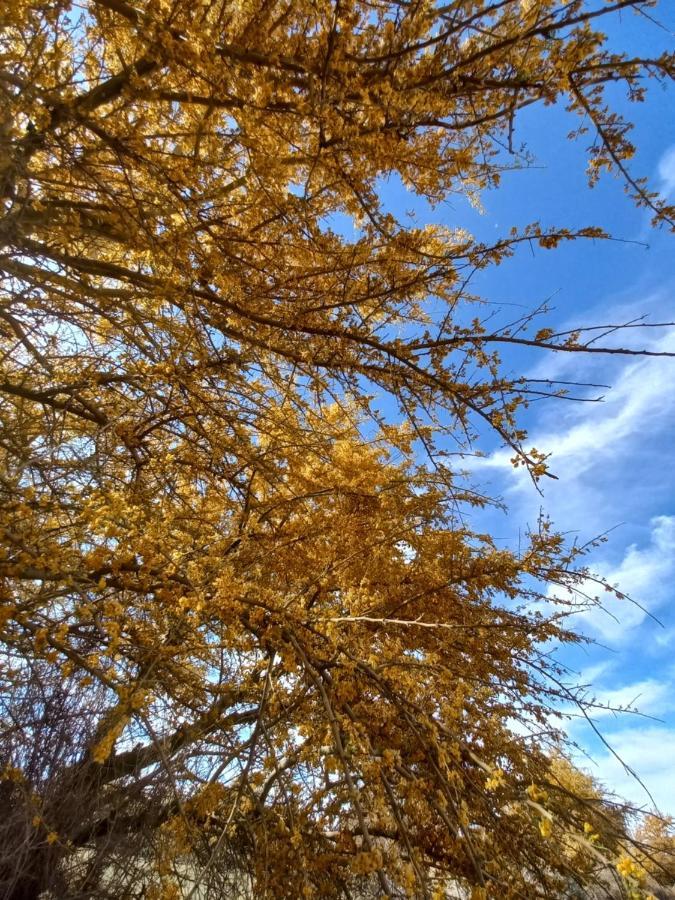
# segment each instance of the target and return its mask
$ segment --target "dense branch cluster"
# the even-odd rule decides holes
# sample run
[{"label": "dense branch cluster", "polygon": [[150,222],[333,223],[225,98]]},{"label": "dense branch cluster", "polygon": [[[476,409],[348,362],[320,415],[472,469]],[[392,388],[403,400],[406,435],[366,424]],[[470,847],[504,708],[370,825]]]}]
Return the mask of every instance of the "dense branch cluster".
[{"label": "dense branch cluster", "polygon": [[[382,201],[382,178],[395,177],[433,204],[457,192],[476,197],[512,164],[514,120],[525,106],[562,102],[592,133],[590,180],[606,168],[622,176],[634,201],[651,209],[655,222],[672,224],[675,212],[630,173],[628,125],[605,106],[604,87],[623,84],[632,100],[642,100],[647,79],[673,79],[673,55],[644,59],[610,50],[597,27],[605,16],[645,12],[650,3],[535,0],[453,0],[445,4],[383,0],[142,0],[15,0],[0,9],[0,615],[2,700],[0,730],[0,893],[8,897],[450,897],[456,889],[473,898],[560,897],[598,881],[603,861],[625,848],[617,883],[637,892],[641,874],[636,847],[626,843],[625,816],[564,763],[552,710],[577,696],[548,652],[550,644],[580,640],[564,624],[584,575],[578,556],[544,521],[519,552],[505,551],[467,525],[466,511],[490,501],[465,484],[438,448],[463,454],[476,433],[489,427],[536,480],[547,473],[543,454],[526,448],[516,413],[530,398],[559,388],[505,374],[496,350],[509,344],[580,353],[595,334],[537,331],[529,317],[495,330],[483,322],[469,279],[530,241],[551,249],[562,241],[606,237],[599,229],[544,229],[538,222],[484,245],[462,230],[400,223]],[[536,605],[558,589],[559,607]]]}]

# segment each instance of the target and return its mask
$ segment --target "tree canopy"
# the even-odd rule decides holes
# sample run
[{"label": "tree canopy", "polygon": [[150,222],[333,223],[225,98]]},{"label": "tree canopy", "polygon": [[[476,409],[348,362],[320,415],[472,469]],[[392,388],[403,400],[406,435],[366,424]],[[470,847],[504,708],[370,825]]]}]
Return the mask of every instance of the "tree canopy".
[{"label": "tree canopy", "polygon": [[[642,101],[649,81],[673,80],[674,55],[648,59],[611,47],[600,28],[614,13],[647,13],[652,3],[533,0],[451,0],[447,3],[370,0],[190,0],[15,0],[0,9],[0,633],[2,645],[0,889],[5,897],[421,897],[560,897],[598,881],[598,864],[625,846],[624,883],[641,859],[626,841],[625,810],[561,773],[561,734],[552,711],[577,696],[548,648],[582,639],[565,624],[586,571],[581,556],[544,519],[517,553],[472,530],[464,512],[491,502],[461,476],[462,460],[475,435],[489,428],[536,481],[547,474],[544,451],[529,448],[517,414],[534,397],[559,394],[563,386],[507,374],[498,351],[515,345],[559,352],[602,350],[588,332],[555,333],[529,316],[494,330],[470,287],[471,276],[533,241],[550,250],[562,241],[608,237],[598,227],[513,229],[488,246],[461,229],[399,222],[382,200],[381,178],[392,175],[433,205],[456,193],[478,197],[512,164],[514,122],[525,107],[560,102],[577,118],[577,137],[589,142],[589,178],[614,171],[658,225],[673,225],[675,211],[630,170],[629,125],[606,104],[608,85]],[[350,239],[337,228],[339,214],[356,224]]]}]

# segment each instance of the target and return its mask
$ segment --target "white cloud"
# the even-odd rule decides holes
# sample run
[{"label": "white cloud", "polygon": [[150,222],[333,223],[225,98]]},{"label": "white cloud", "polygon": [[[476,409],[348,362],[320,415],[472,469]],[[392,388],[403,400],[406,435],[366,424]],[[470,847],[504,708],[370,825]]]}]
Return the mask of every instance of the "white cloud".
[{"label": "white cloud", "polygon": [[[653,672],[651,676],[618,687],[608,688],[599,686],[591,692],[596,695],[598,702],[608,706],[638,710],[641,716],[595,709],[590,712],[592,719],[597,722],[606,744],[598,746],[597,736],[590,736],[584,719],[576,718],[571,720],[568,727],[569,736],[582,746],[589,743],[583,736],[598,748],[590,757],[594,764],[591,771],[608,789],[639,807],[655,805],[662,813],[675,814],[675,766],[671,749],[675,744],[675,728],[672,722],[658,722],[653,720],[667,717],[675,708],[675,665]],[[576,760],[582,768],[588,768],[588,758]],[[606,670],[601,670],[600,677],[606,674]]]},{"label": "white cloud", "polygon": [[[542,452],[551,453],[550,468],[569,487],[569,478],[577,478],[586,471],[605,462],[609,456],[615,461],[618,453],[627,451],[627,441],[638,438],[643,441],[647,424],[653,433],[661,427],[668,425],[675,410],[675,391],[663,389],[675,376],[675,364],[672,359],[660,357],[644,357],[625,366],[601,403],[580,405],[557,418],[555,430],[544,430],[531,436],[529,442]],[[513,470],[509,461],[513,454],[511,450],[500,450],[478,462],[478,468],[495,467],[513,471],[519,485],[526,486],[528,480],[520,470]],[[649,346],[654,352],[675,352],[675,333],[670,333]]]},{"label": "white cloud", "polygon": [[[551,400],[531,429],[526,445],[550,456],[547,464],[558,480],[541,479],[542,498],[533,490],[531,480],[523,468],[514,469],[510,461],[512,450],[502,449],[472,463],[473,473],[487,491],[503,497],[509,509],[509,521],[518,523],[512,529],[511,541],[516,542],[518,526],[535,527],[542,506],[559,531],[581,530],[583,542],[627,522],[627,528],[611,536],[611,552],[620,551],[619,539],[636,540],[652,515],[668,509],[675,484],[662,469],[664,454],[670,454],[675,431],[675,359],[667,357],[612,358],[600,360],[569,354],[565,364],[578,369],[560,369],[555,377],[571,380],[607,381],[613,384],[602,403],[572,403]],[[675,352],[675,333],[656,335],[656,328],[648,349],[660,352]],[[603,364],[604,371],[592,373],[587,366]],[[492,527],[503,529],[503,522]]]},{"label": "white cloud", "polygon": [[[583,528],[583,541],[624,521],[603,551],[595,550],[588,560],[591,570],[635,600],[649,612],[606,592],[592,580],[579,587],[592,597],[599,595],[607,610],[595,606],[578,613],[572,625],[616,649],[608,663],[606,651],[597,645],[590,647],[589,668],[580,674],[578,683],[589,685],[588,696],[604,706],[637,709],[648,718],[596,709],[590,713],[614,750],[642,778],[661,811],[675,814],[675,683],[675,667],[670,666],[669,648],[675,645],[675,629],[668,603],[675,595],[675,516],[673,508],[675,485],[670,461],[675,431],[675,359],[653,357],[608,357],[561,354],[549,358],[529,374],[534,377],[611,383],[602,404],[549,404],[540,411],[534,406],[528,445],[552,455],[548,463],[559,481],[543,480],[544,498],[536,496],[527,474],[510,466],[511,451],[499,450],[476,465],[475,476],[492,479],[491,491],[501,492],[510,509],[511,534],[506,537],[502,519],[499,534],[510,542],[525,521],[533,525],[542,505],[560,530]],[[590,751],[597,764],[591,771],[611,790],[639,806],[651,806],[648,794],[609,751],[601,746],[582,718],[574,717],[564,726],[571,739]],[[675,352],[675,335],[657,329],[614,336],[624,346],[642,346],[651,350]],[[645,293],[639,306],[650,311],[650,321],[673,319],[673,290],[665,286],[657,293]],[[663,156],[659,173],[665,190],[675,193],[675,145]],[[625,322],[639,314],[626,295],[624,306],[602,312],[595,320]],[[664,619],[667,629],[647,626],[648,612]],[[577,761],[582,768],[589,768],[588,759],[580,756]]]},{"label": "white cloud", "polygon": [[653,724],[636,728],[625,728],[605,735],[606,740],[617,755],[619,760],[608,750],[594,757],[595,766],[589,767],[586,757],[577,761],[582,767],[586,768],[608,788],[637,806],[652,807],[649,795],[632,774],[624,768],[620,760],[636,772],[653,798],[658,809],[665,814],[675,814],[675,772],[672,749],[675,744],[675,728]]},{"label": "white cloud", "polygon": [[589,727],[583,718],[577,717],[568,721],[567,730],[570,738],[581,746],[595,745],[596,749],[590,756],[580,755],[576,761],[581,768],[588,769],[610,791],[640,807],[655,805],[662,813],[675,814],[675,766],[670,748],[675,745],[675,728],[672,723],[658,722],[654,720],[668,715],[675,707],[675,667],[671,666],[665,670],[654,673],[657,677],[649,677],[618,687],[610,688],[598,687],[591,692],[596,695],[598,702],[610,706],[637,709],[641,715],[594,709],[588,713],[597,724],[606,744],[599,744],[597,735],[589,733]]},{"label": "white cloud", "polygon": [[664,152],[659,161],[658,168],[659,177],[661,181],[660,192],[663,197],[667,198],[672,194],[675,189],[675,145],[672,145]]},{"label": "white cloud", "polygon": [[[583,701],[587,704],[588,715],[594,721],[615,719],[615,728],[620,723],[622,728],[641,727],[637,723],[650,725],[649,720],[660,720],[675,709],[675,667],[660,667],[648,677],[639,678],[628,683],[620,684],[622,679],[618,672],[625,671],[625,667],[616,668],[615,663],[604,661],[581,672],[577,684],[584,689]],[[560,710],[572,717],[564,728],[573,738],[581,725],[585,729],[586,720],[578,706],[571,703]],[[609,675],[614,685],[610,686]]]},{"label": "white cloud", "polygon": [[578,681],[579,685],[597,686],[600,682],[604,680],[607,675],[611,673],[614,667],[614,661],[605,659],[585,667],[579,672]]},{"label": "white cloud", "polygon": [[598,730],[594,732],[585,718],[571,706],[565,710],[572,716],[563,726],[570,739],[580,750],[575,755],[576,764],[596,777],[610,793],[614,793],[638,807],[656,807],[666,814],[675,814],[675,766],[670,748],[675,745],[675,726],[671,721],[662,722],[675,707],[675,665],[653,672],[650,676],[616,687],[605,686],[615,680],[616,666],[605,662],[590,667],[581,674],[580,683],[589,684],[587,699],[596,698],[597,703],[632,711],[618,712],[595,708],[587,711]]},{"label": "white cloud", "polygon": [[675,707],[675,697],[672,684],[653,678],[647,678],[621,687],[609,689],[599,688],[593,692],[596,697],[596,702],[604,708],[596,708],[591,711],[592,719],[617,717],[622,715],[615,710],[625,710],[638,711],[641,715],[658,718]]},{"label": "white cloud", "polygon": [[[589,606],[575,616],[579,625],[585,630],[611,643],[616,643],[629,639],[649,613],[656,614],[659,608],[672,594],[672,587],[675,576],[675,516],[656,516],[650,522],[650,537],[646,546],[630,545],[617,565],[612,566],[597,564],[595,568],[602,579],[631,599],[624,599],[605,592],[593,581],[585,581],[579,587],[579,594],[590,597],[599,596],[600,603]],[[562,599],[569,598],[569,594],[559,590],[550,589],[549,596],[557,596]]]},{"label": "white cloud", "polygon": [[660,649],[666,649],[675,643],[675,628],[665,628],[655,635],[655,644]]},{"label": "white cloud", "polygon": [[606,573],[607,581],[620,585],[622,592],[627,593],[637,599],[641,597],[644,603],[652,608],[670,594],[672,587],[672,577],[675,566],[675,516],[662,515],[653,518],[650,523],[651,532],[649,544],[641,549],[634,544],[629,546],[620,564]]}]

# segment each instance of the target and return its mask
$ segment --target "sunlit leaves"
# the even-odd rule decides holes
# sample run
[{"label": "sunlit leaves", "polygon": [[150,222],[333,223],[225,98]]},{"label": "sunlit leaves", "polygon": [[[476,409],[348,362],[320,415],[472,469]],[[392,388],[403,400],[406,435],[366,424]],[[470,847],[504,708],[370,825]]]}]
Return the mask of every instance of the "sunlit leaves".
[{"label": "sunlit leaves", "polygon": [[[0,96],[0,286],[0,630],[3,644],[2,797],[7,799],[0,878],[35,894],[117,896],[188,897],[197,879],[209,896],[333,897],[365,892],[439,898],[457,884],[476,897],[558,896],[571,883],[587,884],[625,823],[599,796],[589,805],[580,784],[560,785],[554,708],[576,697],[545,646],[579,639],[563,625],[583,578],[580,558],[543,519],[516,552],[471,529],[471,510],[493,501],[468,485],[453,463],[491,431],[536,481],[547,475],[546,448],[529,450],[517,413],[534,395],[554,394],[504,371],[496,344],[582,352],[595,332],[556,333],[534,315],[495,328],[467,287],[474,272],[503,262],[524,244],[552,250],[563,241],[608,238],[599,228],[548,228],[538,222],[486,245],[459,228],[398,222],[385,203],[387,176],[435,204],[457,192],[475,201],[517,158],[512,143],[513,122],[522,107],[563,100],[596,131],[589,172],[618,171],[638,201],[667,223],[673,213],[626,168],[632,153],[627,124],[606,108],[603,86],[620,83],[639,101],[645,76],[672,77],[672,56],[643,61],[608,51],[592,7],[582,2],[427,3],[147,2],[26,3],[2,9]],[[562,594],[554,615],[539,611],[551,584]]]}]

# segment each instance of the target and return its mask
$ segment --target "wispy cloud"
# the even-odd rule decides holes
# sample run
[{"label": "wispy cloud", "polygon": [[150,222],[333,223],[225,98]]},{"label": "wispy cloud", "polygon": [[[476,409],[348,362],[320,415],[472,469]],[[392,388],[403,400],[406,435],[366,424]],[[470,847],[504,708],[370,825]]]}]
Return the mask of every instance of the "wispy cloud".
[{"label": "wispy cloud", "polygon": [[[653,724],[636,728],[626,728],[608,733],[604,735],[616,756],[608,750],[594,756],[594,765],[589,765],[588,760],[580,758],[578,762],[612,791],[637,806],[652,808],[650,793],[658,809],[665,814],[675,814],[675,780],[673,766],[672,748],[675,744],[675,728],[664,725]],[[622,763],[638,774],[645,787],[643,787]]]},{"label": "wispy cloud", "polygon": [[[589,757],[578,757],[578,764],[587,769],[610,790],[639,807],[652,805],[649,794],[651,794],[659,810],[667,814],[675,814],[675,772],[669,748],[675,744],[675,728],[671,722],[657,721],[668,717],[675,707],[675,668],[671,665],[654,673],[651,677],[636,680],[617,687],[596,684],[593,691],[598,703],[618,709],[636,710],[640,714],[613,712],[608,709],[593,709],[590,716],[598,726],[606,744],[600,742],[596,734],[590,733],[586,721],[579,717],[569,720],[567,729],[570,737],[580,746],[595,746]],[[603,681],[609,670],[599,670],[599,680]],[[639,776],[639,781],[634,777],[633,772]]]},{"label": "wispy cloud", "polygon": [[661,183],[660,188],[660,192],[663,197],[669,197],[675,190],[675,145],[671,145],[663,154],[660,159],[658,165],[658,173]]},{"label": "wispy cloud", "polygon": [[[575,616],[584,630],[612,644],[616,644],[631,638],[637,627],[643,623],[648,614],[657,614],[659,609],[672,594],[675,577],[675,516],[658,516],[651,519],[649,541],[643,546],[629,545],[619,563],[613,566],[599,564],[595,567],[599,576],[610,585],[615,587],[630,600],[600,590],[601,605],[592,605]],[[580,586],[580,592],[591,597],[598,595],[598,583],[589,580]]]},{"label": "wispy cloud", "polygon": [[[610,381],[612,386],[601,403],[567,403],[553,400],[535,419],[526,445],[550,454],[549,467],[558,480],[543,479],[543,499],[533,491],[531,481],[523,469],[512,469],[510,450],[499,449],[473,465],[475,478],[488,481],[490,490],[501,493],[510,509],[509,521],[518,523],[514,531],[527,524],[533,527],[542,506],[551,517],[556,527],[565,531],[580,530],[585,541],[624,523],[629,524],[613,536],[607,556],[614,559],[621,551],[621,540],[643,540],[649,518],[670,510],[668,492],[675,494],[673,479],[659,477],[660,470],[675,438],[675,391],[669,387],[675,382],[675,359],[660,357],[643,357],[609,361],[601,372],[590,373],[586,367],[591,361],[580,356],[565,360],[566,369],[561,369],[555,377]],[[675,352],[675,333],[654,335],[647,348],[660,352]]]},{"label": "wispy cloud", "polygon": [[659,718],[675,708],[675,695],[672,690],[674,686],[669,679],[647,678],[614,688],[598,687],[593,691],[598,705],[591,713],[593,719],[608,719],[622,716],[620,710],[627,710],[638,713],[643,716]]},{"label": "wispy cloud", "polygon": [[[587,559],[591,570],[645,607],[613,596],[592,580],[579,587],[591,597],[599,595],[607,611],[591,605],[579,613],[575,625],[599,642],[584,649],[588,666],[574,681],[588,686],[587,697],[598,700],[591,717],[621,759],[641,776],[662,811],[675,815],[675,768],[670,748],[675,745],[675,668],[671,664],[671,648],[675,647],[675,623],[671,609],[675,593],[675,486],[672,449],[675,442],[675,360],[661,357],[627,357],[561,353],[541,356],[527,373],[533,378],[612,384],[601,403],[534,403],[529,412],[529,443],[550,456],[549,464],[558,481],[542,480],[543,498],[534,492],[528,476],[510,464],[511,450],[498,450],[476,464],[473,475],[503,497],[510,511],[506,520],[493,518],[485,525],[514,546],[524,525],[534,525],[542,507],[551,517],[555,526],[563,531],[579,530],[584,541],[618,525],[607,544]],[[601,302],[592,309],[570,304],[570,321],[556,323],[560,329],[631,321],[648,312],[650,323],[675,320],[675,285],[669,256],[634,250],[635,272],[611,303]],[[590,770],[613,791],[637,805],[652,806],[648,794],[578,715],[564,725],[571,739],[590,753],[594,766],[580,753],[578,764]],[[616,332],[604,338],[604,344],[675,353],[675,335],[662,328]],[[662,155],[655,183],[663,196],[675,196],[675,144]],[[565,648],[560,651],[560,659],[574,668],[581,658]],[[636,709],[645,716],[613,713],[610,708]],[[663,621],[666,627],[660,629],[649,619],[649,612]]]},{"label": "wispy cloud", "polygon": [[[601,402],[576,407],[556,417],[556,429],[542,429],[532,434],[530,442],[543,452],[550,453],[552,469],[562,481],[576,478],[593,467],[604,463],[609,456],[615,461],[618,452],[626,452],[630,439],[644,439],[646,423],[654,431],[670,425],[672,415],[675,411],[675,391],[664,390],[664,386],[673,379],[673,360],[655,357],[645,357],[628,364],[619,372],[612,387]],[[509,461],[513,453],[509,450],[499,450],[477,464],[482,468],[500,468],[511,472],[519,487],[526,487],[528,480],[520,470],[513,470]],[[649,349],[658,352],[675,352],[675,334],[671,333],[650,344]]]},{"label": "wispy cloud", "polygon": [[665,627],[660,633],[655,635],[655,644],[659,649],[664,650],[672,646],[675,646],[675,628],[671,627]]}]

